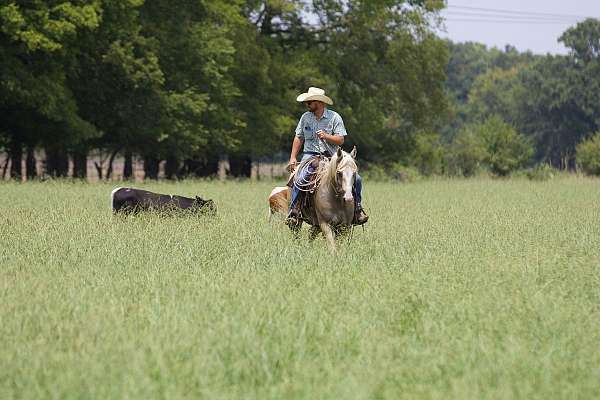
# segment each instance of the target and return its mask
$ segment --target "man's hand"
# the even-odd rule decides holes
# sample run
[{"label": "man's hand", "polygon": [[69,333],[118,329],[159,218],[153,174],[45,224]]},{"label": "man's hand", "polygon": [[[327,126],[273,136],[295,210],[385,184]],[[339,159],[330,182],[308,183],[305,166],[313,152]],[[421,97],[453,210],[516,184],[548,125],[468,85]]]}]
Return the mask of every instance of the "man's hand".
[{"label": "man's hand", "polygon": [[327,140],[325,139],[329,136],[325,131],[321,130],[318,130],[316,133],[320,140]]},{"label": "man's hand", "polygon": [[341,146],[344,142],[344,136],[333,135],[329,134],[322,130],[318,130],[316,133],[320,140],[326,141],[330,143],[332,143],[338,146]]},{"label": "man's hand", "polygon": [[290,172],[294,172],[296,168],[297,164],[297,161],[295,159],[291,159],[286,167],[286,169]]}]

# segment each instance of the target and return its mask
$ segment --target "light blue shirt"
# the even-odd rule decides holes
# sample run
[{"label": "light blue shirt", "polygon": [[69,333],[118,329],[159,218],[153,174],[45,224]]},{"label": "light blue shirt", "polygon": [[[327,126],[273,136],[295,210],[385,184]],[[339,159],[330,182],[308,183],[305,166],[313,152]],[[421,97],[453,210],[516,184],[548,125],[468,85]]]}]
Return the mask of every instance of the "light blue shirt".
[{"label": "light blue shirt", "polygon": [[327,151],[332,155],[336,153],[339,146],[319,139],[316,133],[318,130],[322,130],[331,135],[340,136],[346,136],[347,134],[343,121],[340,115],[334,111],[325,108],[324,112],[321,118],[317,119],[314,113],[310,112],[305,112],[300,119],[295,132],[295,136],[304,140],[303,152],[311,152],[322,153]]}]

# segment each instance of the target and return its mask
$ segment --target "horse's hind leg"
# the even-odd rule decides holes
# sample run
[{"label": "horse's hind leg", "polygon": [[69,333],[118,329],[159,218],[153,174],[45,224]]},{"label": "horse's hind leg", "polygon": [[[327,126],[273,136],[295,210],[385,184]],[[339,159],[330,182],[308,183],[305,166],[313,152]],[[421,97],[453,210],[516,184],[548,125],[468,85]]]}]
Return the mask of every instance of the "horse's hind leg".
[{"label": "horse's hind leg", "polygon": [[321,229],[317,226],[313,226],[310,228],[309,237],[309,241],[314,241],[321,231]]},{"label": "horse's hind leg", "polygon": [[336,250],[334,234],[332,229],[331,228],[327,223],[323,222],[320,225],[321,230],[326,238],[328,243],[331,250],[334,251]]}]

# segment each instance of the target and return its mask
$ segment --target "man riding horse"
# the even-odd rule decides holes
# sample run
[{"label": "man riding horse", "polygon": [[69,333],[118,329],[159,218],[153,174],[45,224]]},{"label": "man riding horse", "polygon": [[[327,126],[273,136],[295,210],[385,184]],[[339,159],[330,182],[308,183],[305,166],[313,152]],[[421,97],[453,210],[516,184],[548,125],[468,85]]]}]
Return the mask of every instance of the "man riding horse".
[{"label": "man riding horse", "polygon": [[[325,95],[325,90],[311,86],[308,91],[297,96],[297,102],[304,102],[309,110],[302,115],[296,129],[291,151],[289,167],[292,172],[296,170],[298,153],[303,149],[302,161],[312,158],[325,157],[330,158],[344,142],[344,138],[347,134],[341,116],[333,110],[328,109],[326,105],[333,105],[332,99]],[[292,194],[289,212],[286,222],[289,226],[299,225],[301,218],[301,211],[302,203],[305,193],[293,183],[291,184]],[[355,205],[353,225],[361,225],[367,222],[368,218],[361,204],[362,180],[357,173],[353,189]],[[316,170],[319,162],[314,162],[297,172],[302,175],[295,178],[308,183]]]}]

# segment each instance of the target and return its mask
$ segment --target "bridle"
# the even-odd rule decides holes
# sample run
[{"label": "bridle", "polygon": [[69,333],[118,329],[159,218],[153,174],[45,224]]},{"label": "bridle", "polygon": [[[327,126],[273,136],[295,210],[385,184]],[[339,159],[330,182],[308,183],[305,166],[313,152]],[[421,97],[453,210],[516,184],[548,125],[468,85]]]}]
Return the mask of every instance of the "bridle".
[{"label": "bridle", "polygon": [[[337,198],[343,197],[344,193],[344,191],[339,181],[338,176],[338,172],[337,167],[334,175],[334,179],[331,179],[331,180],[330,184]],[[356,174],[356,171],[354,171],[353,174],[353,180]],[[349,166],[345,167],[348,168],[352,168]]]}]

